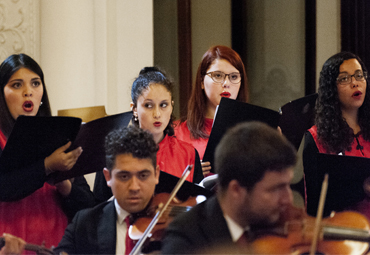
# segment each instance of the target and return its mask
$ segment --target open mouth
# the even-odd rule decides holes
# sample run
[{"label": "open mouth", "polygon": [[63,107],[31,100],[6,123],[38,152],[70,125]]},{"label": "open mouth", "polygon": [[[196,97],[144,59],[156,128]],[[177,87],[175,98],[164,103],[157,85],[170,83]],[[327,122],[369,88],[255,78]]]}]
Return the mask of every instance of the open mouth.
[{"label": "open mouth", "polygon": [[352,97],[358,97],[362,95],[363,94],[359,91],[357,91],[353,93]]},{"label": "open mouth", "polygon": [[159,127],[163,124],[160,122],[155,122],[153,125],[156,127]]},{"label": "open mouth", "polygon": [[220,94],[221,96],[222,97],[227,97],[228,98],[232,95],[228,92],[225,91]]},{"label": "open mouth", "polygon": [[25,101],[22,107],[23,107],[23,110],[27,112],[31,112],[33,109],[33,102],[31,101]]}]

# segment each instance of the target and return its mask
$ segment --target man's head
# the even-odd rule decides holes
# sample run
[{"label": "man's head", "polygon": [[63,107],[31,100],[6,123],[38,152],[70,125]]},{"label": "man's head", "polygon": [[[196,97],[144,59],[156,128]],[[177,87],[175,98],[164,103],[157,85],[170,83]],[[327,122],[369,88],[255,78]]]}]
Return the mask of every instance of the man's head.
[{"label": "man's head", "polygon": [[131,213],[135,213],[144,209],[154,194],[155,186],[158,182],[159,178],[159,169],[156,165],[156,154],[158,147],[151,134],[134,126],[130,126],[126,128],[113,131],[106,136],[106,161],[107,167],[103,170],[107,183],[121,208]]},{"label": "man's head", "polygon": [[293,168],[296,162],[296,152],[294,148],[285,137],[276,130],[264,124],[257,122],[241,123],[228,131],[219,144],[216,149],[215,156],[215,168],[219,176],[218,176],[221,206],[223,201],[227,200],[230,213],[226,212],[242,226],[253,224],[269,224],[277,221],[282,210],[292,202],[292,195],[290,187],[290,182],[293,176]]}]

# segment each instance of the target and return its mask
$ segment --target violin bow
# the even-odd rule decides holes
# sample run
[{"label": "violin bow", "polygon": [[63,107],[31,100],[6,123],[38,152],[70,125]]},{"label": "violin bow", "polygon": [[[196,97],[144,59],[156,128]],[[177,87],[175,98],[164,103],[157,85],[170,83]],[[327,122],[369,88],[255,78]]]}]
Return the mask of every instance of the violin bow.
[{"label": "violin bow", "polygon": [[[32,251],[36,253],[38,255],[54,255],[55,253],[50,249],[44,247],[44,245],[38,245],[27,243],[26,244],[24,249],[28,251]],[[5,239],[4,237],[0,237],[0,250],[4,245],[5,247]]]},{"label": "violin bow", "polygon": [[321,228],[321,224],[323,212],[326,196],[328,185],[328,175],[326,172],[322,185],[321,192],[319,202],[319,204],[316,217],[314,233],[313,234],[313,238],[309,255],[315,255],[316,253],[317,245],[320,232]]},{"label": "violin bow", "polygon": [[172,191],[169,198],[164,206],[163,203],[159,204],[159,209],[158,211],[145,231],[143,235],[136,244],[130,253],[130,255],[139,255],[139,251],[140,252],[143,245],[150,233],[153,229],[157,223],[160,218],[163,214],[170,203],[176,195],[178,191],[190,173],[191,170],[193,166],[192,165],[188,165],[184,171],[181,177]]}]

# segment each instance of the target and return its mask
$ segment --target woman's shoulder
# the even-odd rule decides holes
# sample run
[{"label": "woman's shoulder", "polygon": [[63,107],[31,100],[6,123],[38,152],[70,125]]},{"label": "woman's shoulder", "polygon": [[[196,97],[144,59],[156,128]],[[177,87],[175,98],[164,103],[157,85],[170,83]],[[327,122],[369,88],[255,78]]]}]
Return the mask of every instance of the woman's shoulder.
[{"label": "woman's shoulder", "polygon": [[309,146],[314,145],[315,145],[316,148],[317,146],[318,152],[323,153],[328,153],[327,151],[324,147],[322,142],[323,141],[318,138],[317,130],[317,126],[315,125],[308,130],[306,137],[305,135],[305,144],[306,142]]},{"label": "woman's shoulder", "polygon": [[168,147],[170,147],[175,150],[177,149],[181,149],[189,151],[189,150],[194,151],[195,151],[194,147],[190,144],[187,142],[177,138],[176,136],[170,136],[166,135],[164,139],[162,140],[160,144],[160,149],[161,147],[161,145]]},{"label": "woman's shoulder", "polygon": [[317,126],[315,125],[313,126],[309,129],[308,130],[308,131],[312,136],[315,140],[317,137]]},{"label": "woman's shoulder", "polygon": [[179,120],[174,122],[174,136],[181,140],[185,140],[186,141],[190,139],[190,131],[188,128],[187,124],[187,120],[183,121],[182,121]]},{"label": "woman's shoulder", "polygon": [[210,118],[205,118],[204,121],[205,125],[207,126],[211,125],[212,127],[214,119]]},{"label": "woman's shoulder", "polygon": [[213,123],[214,119],[209,118],[205,118],[204,121],[204,128],[208,135],[209,135],[212,129],[213,125]]},{"label": "woman's shoulder", "polygon": [[317,126],[315,125],[313,126],[309,129],[307,130],[306,135],[306,140],[313,140],[316,144],[320,144],[319,139],[318,141],[317,130]]},{"label": "woman's shoulder", "polygon": [[173,122],[173,126],[176,133],[176,131],[180,131],[187,130],[188,132],[187,121],[188,120],[180,121],[182,120],[177,120]]}]

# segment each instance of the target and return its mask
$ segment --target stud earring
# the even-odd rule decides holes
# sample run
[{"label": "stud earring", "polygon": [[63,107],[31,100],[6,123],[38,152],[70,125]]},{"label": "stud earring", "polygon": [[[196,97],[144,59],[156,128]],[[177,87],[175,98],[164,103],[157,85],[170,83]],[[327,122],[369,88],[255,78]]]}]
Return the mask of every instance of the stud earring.
[{"label": "stud earring", "polygon": [[40,106],[44,103],[41,101],[40,104]]},{"label": "stud earring", "polygon": [[138,120],[137,116],[135,116],[134,121],[137,122]]}]

